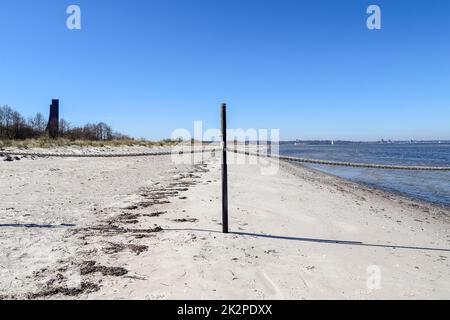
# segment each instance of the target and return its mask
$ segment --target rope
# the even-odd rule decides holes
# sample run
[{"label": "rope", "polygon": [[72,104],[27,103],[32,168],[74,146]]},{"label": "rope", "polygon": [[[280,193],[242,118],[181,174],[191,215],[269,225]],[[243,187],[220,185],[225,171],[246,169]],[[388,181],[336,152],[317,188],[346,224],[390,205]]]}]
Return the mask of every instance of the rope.
[{"label": "rope", "polygon": [[[241,151],[228,149],[228,151],[249,156],[264,157],[293,162],[314,164],[323,165],[347,167],[395,170],[424,171],[450,171],[450,167],[411,166],[390,165],[361,163],[343,162],[291,157],[267,154],[255,153]],[[162,156],[173,155],[193,154],[218,151],[218,149],[205,149],[201,150],[197,150],[174,152],[167,151],[163,152],[138,153],[116,154],[69,154],[47,153],[36,153],[7,151],[0,151],[0,156],[16,156],[39,157],[49,157],[72,158],[113,158],[136,157]]]},{"label": "rope", "polygon": [[135,157],[163,156],[170,155],[197,154],[198,153],[213,152],[217,149],[204,149],[202,150],[196,150],[186,151],[172,152],[168,151],[164,152],[137,153],[115,154],[114,153],[110,154],[70,154],[48,153],[33,153],[27,152],[5,151],[0,151],[0,156],[15,156],[38,157],[49,157],[72,158],[112,158]]},{"label": "rope", "polygon": [[249,156],[264,157],[293,162],[314,164],[345,167],[366,168],[376,169],[395,170],[424,171],[450,171],[450,167],[440,167],[418,166],[411,166],[389,165],[378,164],[356,163],[346,162],[332,161],[311,159],[273,155],[267,154],[253,153],[235,150],[228,149],[228,151],[233,152],[237,154],[243,154]]}]

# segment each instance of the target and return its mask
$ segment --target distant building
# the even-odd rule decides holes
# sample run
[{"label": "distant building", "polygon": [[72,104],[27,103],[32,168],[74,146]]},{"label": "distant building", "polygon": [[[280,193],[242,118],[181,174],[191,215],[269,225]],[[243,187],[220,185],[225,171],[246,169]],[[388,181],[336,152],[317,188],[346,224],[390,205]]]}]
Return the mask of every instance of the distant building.
[{"label": "distant building", "polygon": [[59,100],[55,99],[53,99],[51,104],[50,107],[49,122],[48,120],[47,130],[50,137],[50,138],[55,139],[58,137],[59,131]]}]

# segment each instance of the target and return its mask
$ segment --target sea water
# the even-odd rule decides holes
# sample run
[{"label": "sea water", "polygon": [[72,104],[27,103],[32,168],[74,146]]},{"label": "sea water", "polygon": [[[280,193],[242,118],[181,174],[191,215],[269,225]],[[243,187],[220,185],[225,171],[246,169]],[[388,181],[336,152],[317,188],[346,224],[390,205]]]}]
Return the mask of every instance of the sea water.
[{"label": "sea water", "polygon": [[[450,167],[450,144],[440,144],[436,143],[424,144],[389,144],[367,143],[349,143],[351,144],[317,145],[280,144],[280,155],[326,160],[349,162],[382,164],[416,166],[443,166]],[[320,165],[308,165],[307,166],[353,181],[383,190],[402,194],[409,197],[450,207],[450,172],[426,171],[408,171],[339,167]]]}]

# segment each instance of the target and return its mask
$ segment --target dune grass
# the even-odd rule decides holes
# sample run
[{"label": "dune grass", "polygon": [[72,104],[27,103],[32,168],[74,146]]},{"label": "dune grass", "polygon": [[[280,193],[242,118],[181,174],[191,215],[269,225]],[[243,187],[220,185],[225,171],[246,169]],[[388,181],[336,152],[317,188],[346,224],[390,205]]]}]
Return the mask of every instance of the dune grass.
[{"label": "dune grass", "polygon": [[0,140],[0,148],[12,147],[22,149],[43,148],[66,147],[74,146],[77,147],[103,147],[134,146],[150,147],[161,146],[171,146],[179,143],[179,141],[167,140],[159,141],[139,140],[129,139],[105,141],[96,141],[76,140],[74,141],[62,138],[58,139],[51,139],[47,137],[42,137],[44,138],[20,140]]}]

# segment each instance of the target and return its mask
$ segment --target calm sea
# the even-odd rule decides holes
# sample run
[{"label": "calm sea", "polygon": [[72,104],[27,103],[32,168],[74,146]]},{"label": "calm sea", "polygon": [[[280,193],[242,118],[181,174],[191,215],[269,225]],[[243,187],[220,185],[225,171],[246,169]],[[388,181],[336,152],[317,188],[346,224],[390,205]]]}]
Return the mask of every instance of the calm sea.
[{"label": "calm sea", "polygon": [[[355,144],[344,145],[302,145],[286,144],[279,146],[281,155],[327,160],[382,164],[405,165],[444,166],[450,166],[450,144]],[[402,194],[412,198],[418,199],[450,207],[450,172],[403,171],[372,169],[346,168],[317,165],[308,165],[308,166],[328,173],[373,187]]]}]

